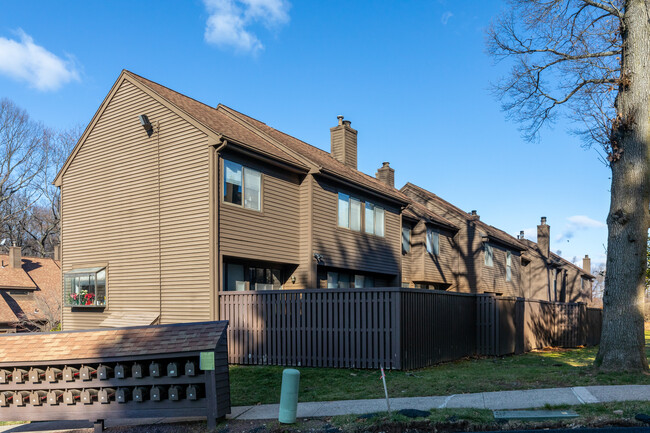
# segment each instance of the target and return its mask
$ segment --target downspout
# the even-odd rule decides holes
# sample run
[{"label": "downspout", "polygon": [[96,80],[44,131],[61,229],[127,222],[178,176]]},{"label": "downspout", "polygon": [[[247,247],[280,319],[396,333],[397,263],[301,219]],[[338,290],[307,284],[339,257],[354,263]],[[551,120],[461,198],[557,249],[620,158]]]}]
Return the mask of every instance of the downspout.
[{"label": "downspout", "polygon": [[158,324],[162,324],[162,262],[161,223],[161,180],[160,157],[160,130],[159,121],[156,119],[156,134],[157,166],[158,199],[158,240],[159,246],[158,250],[159,256],[159,309]]},{"label": "downspout", "polygon": [[221,186],[220,159],[221,161],[220,152],[227,147],[228,141],[222,138],[222,143],[215,147],[216,165],[215,169],[217,172],[215,177],[216,179],[216,190],[217,194],[216,201],[216,226],[215,230],[216,240],[216,249],[215,253],[216,263],[215,300],[215,320],[221,320],[220,313],[220,296],[222,277],[222,263],[220,243],[220,214]]}]

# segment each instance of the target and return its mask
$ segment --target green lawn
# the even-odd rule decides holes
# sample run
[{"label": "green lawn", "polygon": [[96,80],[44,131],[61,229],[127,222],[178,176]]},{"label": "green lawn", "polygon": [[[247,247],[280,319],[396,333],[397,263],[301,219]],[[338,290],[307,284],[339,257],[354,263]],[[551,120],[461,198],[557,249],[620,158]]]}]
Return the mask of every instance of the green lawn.
[{"label": "green lawn", "polygon": [[[600,372],[592,366],[598,348],[591,348],[533,352],[521,355],[498,358],[467,359],[438,365],[424,369],[409,371],[387,371],[387,384],[390,397],[425,396],[521,389],[614,384],[650,384],[650,376],[645,374],[607,373]],[[298,368],[301,373],[299,402],[375,398],[382,398],[384,394],[379,371],[372,370],[319,368]],[[230,366],[231,400],[234,406],[273,403],[279,403],[281,379],[283,367],[269,366]],[[650,359],[650,331],[646,331],[646,342],[647,354]]]},{"label": "green lawn", "polygon": [[505,422],[495,420],[492,410],[472,409],[432,409],[430,415],[424,418],[411,419],[399,414],[394,413],[390,416],[386,413],[382,413],[375,417],[368,419],[360,418],[356,415],[350,415],[333,417],[331,423],[345,432],[390,431],[475,431],[545,429],[568,428],[614,426],[644,426],[644,424],[635,420],[635,415],[639,413],[650,414],[650,402],[631,401],[593,404],[574,406],[550,406],[543,409],[553,409],[574,410],[579,417],[566,420],[551,420],[535,421],[513,420]]}]

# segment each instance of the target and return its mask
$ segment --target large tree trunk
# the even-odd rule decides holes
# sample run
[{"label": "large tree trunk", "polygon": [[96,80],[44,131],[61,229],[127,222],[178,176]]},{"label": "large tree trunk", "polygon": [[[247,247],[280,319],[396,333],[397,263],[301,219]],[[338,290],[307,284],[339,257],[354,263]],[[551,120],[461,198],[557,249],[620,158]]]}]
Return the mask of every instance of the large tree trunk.
[{"label": "large tree trunk", "polygon": [[649,223],[650,175],[650,0],[627,0],[622,35],[623,47],[621,81],[616,102],[617,118],[613,126],[611,163],[612,173],[611,204],[607,221],[608,231],[607,269],[603,299],[604,311],[601,342],[596,362],[602,369],[648,371],[648,363],[645,353],[644,326],[644,301],[646,258],[646,244]]}]

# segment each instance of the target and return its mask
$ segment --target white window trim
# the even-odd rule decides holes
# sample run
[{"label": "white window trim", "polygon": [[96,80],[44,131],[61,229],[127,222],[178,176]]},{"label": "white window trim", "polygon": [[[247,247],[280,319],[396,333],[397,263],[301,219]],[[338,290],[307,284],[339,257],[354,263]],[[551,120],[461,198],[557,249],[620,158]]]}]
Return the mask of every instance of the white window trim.
[{"label": "white window trim", "polygon": [[440,252],[440,238],[439,231],[431,227],[427,226],[426,231],[426,249],[428,253],[434,255],[438,256]]},{"label": "white window trim", "polygon": [[[360,232],[381,237],[385,237],[386,225],[385,220],[386,216],[386,212],[385,208],[369,201],[365,201],[344,192],[338,191],[337,194],[337,226],[339,227],[348,229],[356,232]],[[341,195],[347,197],[348,209],[348,218],[347,225],[341,224],[340,215],[340,211]],[[351,228],[352,224],[352,201],[358,202],[360,207],[359,224],[359,230]],[[369,227],[366,225],[367,221],[366,214],[369,210],[372,211],[373,217],[373,224],[372,231],[369,231]],[[381,227],[381,234],[378,234],[378,214],[383,214],[381,221],[383,227]]]},{"label": "white window trim", "polygon": [[[257,212],[262,212],[264,174],[260,171],[231,160],[223,158],[223,174],[221,177],[223,184],[222,188],[224,192],[221,193],[221,202],[244,209]],[[225,171],[225,166],[226,162],[240,165],[242,167],[241,174],[241,204],[237,204],[226,200],[224,195],[226,186]],[[245,180],[245,171],[247,170],[253,172],[259,173],[260,182],[258,194],[259,194],[259,209],[248,207],[245,206],[246,189]]]},{"label": "white window trim", "polygon": [[[407,226],[403,225],[402,228],[401,239],[402,237],[402,249],[404,253],[409,253],[411,250],[411,242],[412,230],[410,226]],[[406,244],[407,245],[407,249],[404,248],[404,230],[406,229],[408,236]]]},{"label": "white window trim", "polygon": [[493,267],[494,265],[494,257],[493,248],[490,244],[486,243],[484,243],[484,265],[488,267]]}]

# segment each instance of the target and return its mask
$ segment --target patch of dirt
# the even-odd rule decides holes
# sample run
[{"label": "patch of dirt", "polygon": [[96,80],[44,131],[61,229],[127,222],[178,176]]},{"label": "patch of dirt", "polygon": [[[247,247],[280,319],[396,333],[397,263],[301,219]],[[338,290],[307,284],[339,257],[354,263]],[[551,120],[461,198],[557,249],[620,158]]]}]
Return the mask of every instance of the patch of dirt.
[{"label": "patch of dirt", "polygon": [[[623,419],[617,420],[596,418],[588,421],[567,421],[526,423],[521,421],[497,422],[485,424],[477,424],[462,420],[457,421],[452,418],[444,422],[433,422],[425,420],[418,420],[406,422],[378,422],[370,426],[361,425],[357,426],[349,426],[345,431],[331,424],[331,418],[312,418],[308,419],[299,419],[295,425],[284,425],[275,420],[230,420],[221,422],[215,430],[209,431],[205,422],[193,422],[115,427],[107,428],[106,433],[175,433],[179,432],[188,433],[448,433],[478,431],[486,432],[500,430],[544,430],[562,428],[577,429],[583,427],[601,428],[606,427],[637,427],[646,425],[635,420]],[[67,433],[92,433],[93,429],[78,429]]]}]

